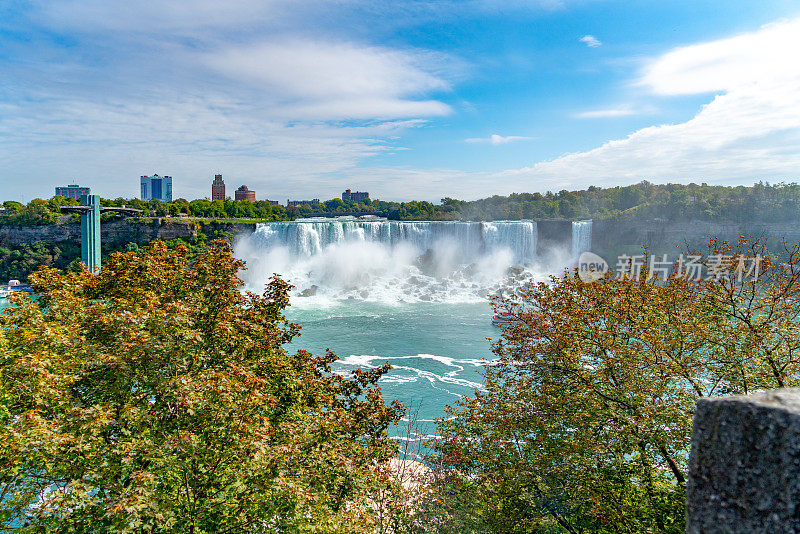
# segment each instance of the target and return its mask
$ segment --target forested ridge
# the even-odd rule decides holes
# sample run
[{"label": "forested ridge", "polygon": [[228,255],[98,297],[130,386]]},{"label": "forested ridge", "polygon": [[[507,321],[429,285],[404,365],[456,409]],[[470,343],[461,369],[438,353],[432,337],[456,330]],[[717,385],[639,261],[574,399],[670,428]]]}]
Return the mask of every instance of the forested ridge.
[{"label": "forested ridge", "polygon": [[[378,200],[355,202],[333,199],[324,202],[286,207],[265,201],[193,200],[178,199],[172,202],[119,198],[102,200],[106,206],[126,206],[142,210],[142,217],[184,216],[219,219],[290,220],[318,215],[357,214],[372,214],[395,220],[508,220],[554,218],[701,220],[779,222],[791,221],[800,218],[800,185],[794,182],[774,184],[760,182],[751,186],[721,186],[704,184],[654,184],[644,181],[634,185],[603,188],[593,186],[583,190],[536,193],[517,193],[506,196],[497,195],[473,201],[444,198],[437,204],[426,201],[397,202]],[[27,204],[11,201],[2,203],[5,209],[0,215],[0,224],[23,225],[50,224],[60,221],[59,206],[67,204],[77,204],[77,200],[53,197],[49,200],[35,199]],[[110,218],[118,215],[106,214]]]},{"label": "forested ridge", "polygon": [[623,187],[601,188],[592,186],[585,190],[573,191],[562,190],[557,193],[525,193],[491,197],[471,202],[444,199],[445,205],[457,205],[462,218],[471,220],[562,218],[588,218],[597,219],[618,218],[684,220],[682,219],[744,221],[753,220],[772,222],[795,220],[800,216],[800,186],[796,183],[781,184],[758,183],[751,186],[713,186],[705,184],[654,184],[644,181],[637,184]]}]

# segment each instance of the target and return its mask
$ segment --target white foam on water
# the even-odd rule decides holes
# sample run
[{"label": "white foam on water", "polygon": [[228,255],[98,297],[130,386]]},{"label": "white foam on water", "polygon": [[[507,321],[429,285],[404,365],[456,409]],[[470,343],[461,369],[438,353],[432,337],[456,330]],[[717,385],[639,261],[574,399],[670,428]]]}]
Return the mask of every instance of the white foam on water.
[{"label": "white foam on water", "polygon": [[339,359],[335,363],[343,365],[350,365],[362,367],[375,367],[372,362],[377,361],[379,365],[382,362],[390,360],[423,359],[436,361],[448,367],[456,367],[460,370],[464,369],[460,364],[471,365],[477,367],[483,367],[492,362],[490,360],[480,359],[460,359],[423,353],[422,354],[403,356],[393,356],[389,357],[369,355],[351,355],[347,357]]},{"label": "white foam on water", "polygon": [[[461,394],[440,386],[440,384],[459,386],[465,388],[483,390],[483,384],[458,377],[459,374],[465,370],[465,365],[480,367],[491,365],[491,361],[483,359],[460,359],[429,354],[420,354],[412,356],[394,356],[352,355],[334,362],[333,366],[347,366],[363,368],[372,368],[387,362],[399,360],[431,360],[455,369],[441,374],[409,365],[399,365],[392,362],[392,371],[406,371],[412,375],[394,374],[389,374],[382,377],[379,382],[396,385],[415,383],[421,380],[427,381],[432,388],[442,391],[450,395],[461,396]],[[345,375],[347,371],[338,367],[335,372]]]}]

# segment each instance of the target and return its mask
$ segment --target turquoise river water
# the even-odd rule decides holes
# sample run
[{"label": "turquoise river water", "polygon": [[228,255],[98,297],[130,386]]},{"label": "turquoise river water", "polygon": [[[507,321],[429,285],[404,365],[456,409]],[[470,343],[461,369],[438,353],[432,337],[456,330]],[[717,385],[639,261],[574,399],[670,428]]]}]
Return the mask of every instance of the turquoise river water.
[{"label": "turquoise river water", "polygon": [[[559,272],[591,244],[591,222],[573,222],[572,242],[548,251],[545,257],[538,257],[536,223],[532,221],[498,221],[487,223],[441,222],[394,222],[379,220],[356,220],[343,218],[260,224],[252,235],[239,239],[235,245],[236,255],[247,261],[247,268],[242,274],[247,289],[260,292],[274,272],[295,284],[287,317],[302,326],[302,332],[289,349],[304,349],[319,355],[329,348],[339,356],[332,369],[340,373],[390,363],[394,368],[379,381],[385,401],[400,400],[417,416],[414,431],[423,435],[435,434],[435,419],[445,416],[445,406],[482,387],[483,372],[493,358],[489,338],[497,338],[501,331],[492,325],[488,296],[528,281],[546,279],[549,273]],[[409,424],[401,424],[391,432],[400,439],[407,435]]]}]

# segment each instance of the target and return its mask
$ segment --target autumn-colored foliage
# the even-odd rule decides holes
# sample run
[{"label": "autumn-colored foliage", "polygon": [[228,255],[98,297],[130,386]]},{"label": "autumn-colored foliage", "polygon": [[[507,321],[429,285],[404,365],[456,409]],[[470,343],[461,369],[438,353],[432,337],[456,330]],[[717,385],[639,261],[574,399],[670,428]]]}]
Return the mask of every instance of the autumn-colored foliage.
[{"label": "autumn-colored foliage", "polygon": [[775,256],[767,256],[762,242],[743,240],[734,246],[713,240],[708,252],[721,255],[732,272],[741,258],[763,256],[758,279],[730,275],[697,282],[673,275],[668,281],[648,280],[646,269],[639,279],[615,279],[611,273],[601,282],[586,284],[574,275],[524,287],[509,298],[495,302],[498,310],[516,314],[522,321],[504,328],[494,347],[499,362],[488,370],[485,389],[459,402],[439,424],[438,458],[461,483],[456,492],[461,514],[479,526],[473,532],[683,532],[685,487],[693,410],[698,396],[716,396],[800,384],[800,273],[797,247],[785,250],[783,267]]},{"label": "autumn-colored foliage", "polygon": [[171,251],[158,241],[143,251],[113,254],[98,276],[43,268],[31,277],[38,297],[14,296],[14,305],[0,317],[0,518],[9,532],[357,532],[370,530],[369,507],[358,504],[376,483],[373,466],[391,457],[397,449],[384,431],[401,416],[401,405],[385,406],[376,383],[386,368],[358,372],[348,378],[329,372],[335,355],[314,356],[302,350],[291,355],[283,346],[300,331],[281,314],[288,303],[288,284],[275,276],[261,295],[241,292],[237,273],[245,265],[232,257],[229,244],[218,240],[193,259],[182,245]]}]

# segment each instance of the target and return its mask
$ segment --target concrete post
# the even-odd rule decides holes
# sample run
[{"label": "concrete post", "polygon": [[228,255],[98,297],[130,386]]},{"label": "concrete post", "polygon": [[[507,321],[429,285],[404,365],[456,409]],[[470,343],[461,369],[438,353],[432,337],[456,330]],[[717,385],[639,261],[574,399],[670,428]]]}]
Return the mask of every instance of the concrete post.
[{"label": "concrete post", "polygon": [[691,534],[726,533],[800,533],[800,388],[787,388],[756,393],[751,395],[704,399],[698,401],[694,418],[687,489],[686,532]]},{"label": "concrete post", "polygon": [[99,272],[101,267],[101,231],[100,210],[101,204],[99,195],[87,195],[81,197],[81,205],[90,207],[91,209],[81,213],[81,256],[82,260],[88,267],[90,272],[95,273]]}]

